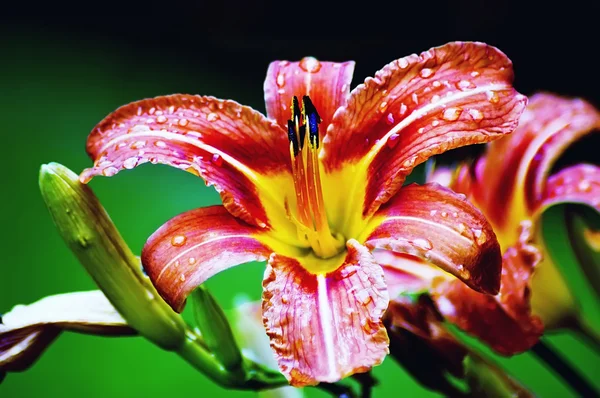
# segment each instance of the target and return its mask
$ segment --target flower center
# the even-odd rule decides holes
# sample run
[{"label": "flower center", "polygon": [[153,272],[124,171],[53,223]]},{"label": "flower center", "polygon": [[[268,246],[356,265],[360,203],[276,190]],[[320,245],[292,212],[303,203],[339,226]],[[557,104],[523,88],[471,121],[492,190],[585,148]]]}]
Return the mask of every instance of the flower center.
[{"label": "flower center", "polygon": [[[328,222],[322,191],[318,156],[320,147],[319,126],[321,119],[316,109],[308,96],[304,96],[302,100],[302,108],[300,108],[298,98],[294,95],[291,106],[291,120],[288,120],[288,136],[290,144],[290,153],[296,198],[296,217],[289,215],[296,226],[299,239],[308,242],[316,255],[322,258],[330,258],[341,252],[344,247],[344,238],[339,234],[333,235]],[[308,134],[308,142],[305,142]]]}]

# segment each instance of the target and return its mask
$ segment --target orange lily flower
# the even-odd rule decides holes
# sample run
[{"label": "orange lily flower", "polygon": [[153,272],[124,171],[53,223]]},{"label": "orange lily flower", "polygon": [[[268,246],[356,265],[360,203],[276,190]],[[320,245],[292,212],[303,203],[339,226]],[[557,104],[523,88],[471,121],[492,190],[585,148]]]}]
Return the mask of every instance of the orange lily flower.
[{"label": "orange lily flower", "polygon": [[471,167],[463,164],[453,173],[447,169],[436,170],[429,180],[444,182],[455,191],[465,193],[471,202],[483,211],[492,225],[504,252],[500,294],[494,297],[480,294],[452,282],[438,284],[431,292],[440,312],[450,321],[485,341],[499,353],[512,354],[527,350],[538,341],[544,329],[566,326],[575,308],[574,299],[544,243],[541,234],[541,214],[551,206],[563,203],[577,203],[587,205],[600,212],[600,167],[580,163],[551,174],[553,164],[572,143],[600,128],[600,113],[589,104],[579,99],[568,99],[548,94],[533,95],[516,131],[503,139],[489,144],[486,153]]},{"label": "orange lily flower", "polygon": [[[454,43],[396,60],[350,92],[354,62],[321,62],[309,57],[297,62],[277,61],[270,64],[264,86],[267,116],[233,101],[193,95],[173,95],[135,102],[121,107],[98,124],[88,138],[87,149],[95,164],[80,175],[83,182],[97,175],[111,176],[146,162],[167,164],[197,174],[219,191],[224,205],[191,210],[170,220],[150,237],[142,252],[142,263],[161,296],[177,311],[181,311],[190,292],[214,274],[241,263],[268,260],[263,285],[263,320],[281,371],[294,386],[331,382],[381,363],[388,352],[388,337],[381,319],[389,301],[383,270],[371,252],[380,247],[421,256],[479,292],[494,294],[498,292],[501,262],[498,242],[488,222],[478,210],[454,192],[434,184],[401,186],[414,167],[432,156],[460,146],[491,141],[513,131],[527,100],[512,88],[512,62],[498,49],[484,44]],[[432,214],[442,207],[455,218]]]}]

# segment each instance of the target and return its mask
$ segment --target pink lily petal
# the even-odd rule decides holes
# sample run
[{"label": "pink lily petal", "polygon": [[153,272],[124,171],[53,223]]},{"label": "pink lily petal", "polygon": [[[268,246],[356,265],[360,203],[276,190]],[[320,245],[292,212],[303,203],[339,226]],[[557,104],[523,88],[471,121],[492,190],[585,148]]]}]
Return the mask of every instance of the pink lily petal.
[{"label": "pink lily petal", "polygon": [[366,246],[372,249],[384,249],[400,253],[405,253],[422,258],[455,276],[477,291],[494,295],[499,291],[501,266],[500,247],[491,226],[481,212],[468,202],[465,197],[435,183],[420,185],[413,184],[401,188],[393,198],[375,214],[367,229]]},{"label": "pink lily petal", "polygon": [[562,170],[548,179],[543,196],[542,196],[535,213],[539,215],[547,208],[555,204],[562,203],[578,203],[587,205],[594,208],[600,213],[600,167],[594,165],[584,164],[580,164]]},{"label": "pink lily petal", "polygon": [[335,382],[348,375],[368,371],[371,367],[381,363],[388,353],[388,337],[381,319],[389,301],[382,270],[376,263],[367,249],[353,240],[347,242],[348,251],[344,264],[335,271],[325,275],[315,275],[305,271],[295,259],[275,254],[270,258],[263,283],[263,320],[281,371],[294,386],[314,385],[320,382]]},{"label": "pink lily petal", "polygon": [[[234,215],[251,224],[263,227],[271,224],[264,207],[264,200],[271,188],[269,183],[261,180],[278,175],[291,180],[287,134],[279,127],[251,108],[242,106],[233,101],[225,101],[213,98],[189,95],[172,95],[134,102],[117,109],[96,126],[88,138],[87,150],[95,166],[82,172],[81,181],[87,181],[97,175],[111,176],[124,169],[131,169],[146,162],[167,164],[199,175],[220,192],[225,207]],[[274,205],[283,206],[282,202]]]},{"label": "pink lily petal", "polygon": [[272,250],[258,239],[264,235],[264,231],[243,222],[229,214],[223,206],[213,206],[193,210],[180,214],[167,222],[150,237],[143,249],[141,258],[143,266],[157,290],[169,305],[178,312],[182,310],[187,296],[198,286],[215,274],[239,264],[254,261],[263,261],[267,259]]},{"label": "pink lily petal", "polygon": [[526,98],[515,91],[512,86],[513,74],[511,61],[496,48],[480,43],[453,42],[418,55],[412,55],[390,63],[351,92],[348,103],[337,111],[323,143],[322,160],[328,173],[337,170],[349,163],[359,163],[367,181],[363,213],[369,216],[396,193],[414,167],[432,156],[460,146],[492,141],[513,131],[526,104]]},{"label": "pink lily petal", "polygon": [[419,257],[404,253],[398,253],[388,250],[377,249],[372,251],[374,258],[384,271],[385,279],[387,285],[390,298],[393,300],[403,293],[413,293],[430,289],[438,280],[442,281],[455,278],[438,267]]},{"label": "pink lily petal", "polygon": [[503,226],[514,221],[513,217],[524,219],[524,214],[518,214],[512,217],[511,213],[525,210],[528,214],[540,205],[546,191],[545,184],[553,164],[570,145],[596,129],[600,129],[600,113],[590,104],[580,99],[569,99],[544,93],[532,96],[515,132],[505,139],[490,144],[485,156],[478,162],[475,171],[475,180],[471,194],[496,225]]},{"label": "pink lily petal", "polygon": [[32,304],[15,306],[11,311],[3,315],[0,325],[0,369],[8,371],[21,371],[31,366],[62,331],[72,331],[91,334],[112,336],[135,335],[136,333],[127,323],[116,310],[100,290],[85,292],[77,292],[48,296]]},{"label": "pink lily petal", "polygon": [[445,318],[467,332],[478,337],[498,352],[505,355],[511,355],[526,351],[537,343],[543,332],[543,323],[539,317],[532,315],[530,303],[530,283],[534,268],[541,259],[541,254],[535,246],[522,242],[507,249],[503,257],[502,279],[500,293],[496,296],[491,296],[478,293],[457,281],[453,281],[439,285],[433,290],[432,294],[439,310]]},{"label": "pink lily petal", "polygon": [[297,96],[300,100],[305,94],[310,97],[320,116],[325,130],[331,121],[336,110],[346,102],[349,92],[355,63],[351,61],[342,63],[322,62],[310,57],[305,57],[300,62],[278,61],[272,62],[269,66],[264,86],[265,100],[268,117],[276,121],[282,127],[287,130],[287,122],[290,118],[291,111],[290,106],[293,97]]}]

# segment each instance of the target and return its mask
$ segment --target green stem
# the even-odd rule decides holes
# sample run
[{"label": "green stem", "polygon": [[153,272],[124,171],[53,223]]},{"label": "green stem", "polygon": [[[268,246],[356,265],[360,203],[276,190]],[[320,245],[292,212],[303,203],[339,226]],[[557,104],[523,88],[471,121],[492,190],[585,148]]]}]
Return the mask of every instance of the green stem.
[{"label": "green stem", "polygon": [[572,331],[576,333],[584,342],[598,354],[600,355],[600,333],[593,327],[582,317],[577,317],[573,319],[573,321],[568,323],[567,327]]},{"label": "green stem", "polygon": [[575,370],[568,361],[564,358],[549,345],[542,340],[541,340],[532,348],[532,352],[560,377],[567,384],[580,396],[585,397],[597,397],[599,395],[592,385]]}]

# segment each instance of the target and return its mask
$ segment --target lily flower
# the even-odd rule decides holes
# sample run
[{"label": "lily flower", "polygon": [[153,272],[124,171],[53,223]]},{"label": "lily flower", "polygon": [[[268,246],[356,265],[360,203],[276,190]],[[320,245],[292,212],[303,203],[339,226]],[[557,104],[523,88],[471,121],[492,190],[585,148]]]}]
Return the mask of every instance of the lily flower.
[{"label": "lily flower", "polygon": [[[453,174],[447,169],[436,170],[429,180],[446,181],[453,190],[466,194],[471,202],[483,211],[492,225],[504,252],[501,293],[494,297],[479,294],[454,283],[438,284],[431,293],[440,311],[448,320],[485,341],[502,354],[512,354],[526,350],[536,343],[544,329],[568,326],[577,310],[574,297],[561,275],[553,257],[544,242],[541,230],[541,216],[549,208],[558,204],[582,204],[600,213],[600,167],[588,164],[576,164],[552,173],[554,163],[572,143],[600,128],[600,113],[591,105],[580,99],[569,99],[543,93],[532,96],[515,132],[499,141],[489,144],[484,155],[472,166],[462,165]],[[598,257],[589,256],[579,260],[592,262],[588,267],[598,269]],[[587,244],[594,250],[593,241],[582,240]],[[588,234],[593,240],[593,230],[589,229]]]},{"label": "lily flower", "polygon": [[497,49],[483,43],[453,43],[395,60],[350,92],[354,62],[321,62],[309,56],[298,62],[277,61],[270,64],[264,86],[267,116],[233,101],[194,95],[172,95],[138,101],[118,108],[97,125],[88,138],[87,150],[95,165],[80,175],[84,183],[98,175],[110,176],[147,162],[167,164],[198,175],[219,191],[224,205],[190,210],[170,220],[150,237],[142,252],[142,264],[160,294],[177,312],[182,310],[187,296],[199,285],[220,271],[251,261],[268,261],[263,282],[263,320],[281,371],[295,387],[335,381],[354,373],[363,372],[382,362],[388,352],[388,337],[381,318],[390,301],[382,268],[370,252],[377,248],[410,253],[426,259],[479,292],[494,294],[498,292],[501,262],[497,240],[484,216],[461,196],[436,184],[401,186],[414,167],[435,155],[460,146],[491,141],[513,131],[527,100],[512,87],[513,74],[511,61]]}]

